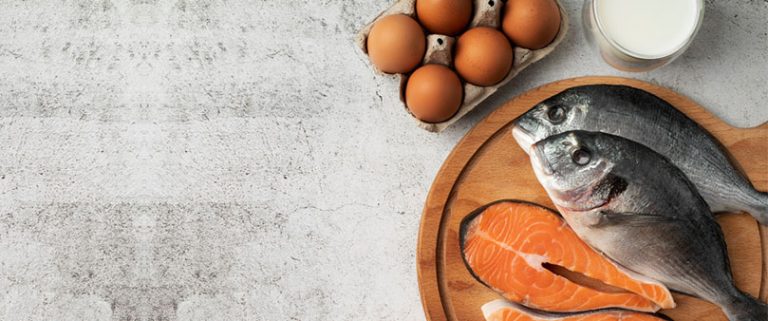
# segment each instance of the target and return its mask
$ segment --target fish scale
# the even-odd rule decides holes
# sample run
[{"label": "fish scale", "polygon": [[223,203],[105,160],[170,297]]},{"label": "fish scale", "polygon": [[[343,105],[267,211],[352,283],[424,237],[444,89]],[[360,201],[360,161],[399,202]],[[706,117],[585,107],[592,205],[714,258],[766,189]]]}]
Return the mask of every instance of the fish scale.
[{"label": "fish scale", "polygon": [[537,178],[570,226],[587,243],[623,267],[661,282],[671,289],[699,297],[719,305],[731,321],[768,321],[768,307],[735,287],[731,273],[723,235],[706,202],[686,175],[667,158],[640,143],[618,136],[597,132],[571,131],[548,137],[530,147],[531,162]]},{"label": "fish scale", "polygon": [[[620,136],[644,145],[667,158],[684,172],[701,194],[713,212],[734,211],[748,212],[763,225],[768,224],[768,193],[757,191],[746,177],[730,159],[727,152],[716,139],[702,127],[665,101],[650,93],[636,88],[620,85],[587,85],[570,88],[538,104],[515,120],[512,131],[522,148],[528,152],[532,144],[554,135],[575,130],[599,132]],[[549,115],[562,115],[563,119],[555,119]]]}]

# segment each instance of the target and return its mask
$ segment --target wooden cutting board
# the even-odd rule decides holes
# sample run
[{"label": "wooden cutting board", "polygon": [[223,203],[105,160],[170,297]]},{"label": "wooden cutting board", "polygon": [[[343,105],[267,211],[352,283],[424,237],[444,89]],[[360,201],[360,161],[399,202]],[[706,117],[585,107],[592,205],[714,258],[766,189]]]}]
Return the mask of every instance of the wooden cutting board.
[{"label": "wooden cutting board", "polygon": [[[559,81],[536,88],[509,101],[478,124],[461,140],[448,157],[437,175],[427,199],[421,223],[417,251],[418,276],[423,305],[428,320],[484,321],[480,308],[485,303],[501,297],[475,280],[467,270],[462,260],[458,240],[459,225],[462,218],[476,208],[497,199],[515,199],[533,202],[552,208],[554,207],[532,172],[528,157],[517,145],[510,132],[510,122],[536,104],[570,87],[589,84],[623,84],[646,90],[669,102],[707,129],[723,143],[759,190],[768,190],[768,123],[754,129],[740,129],[731,127],[691,100],[671,90],[641,81],[615,77],[586,77]],[[718,218],[724,232],[735,279],[738,287],[754,296],[760,296],[764,301],[768,292],[768,284],[763,284],[768,275],[765,270],[765,260],[768,244],[761,244],[761,239],[768,241],[768,232],[746,213],[721,214]],[[676,293],[677,309],[661,311],[676,321],[728,321],[718,307],[701,300]]]}]

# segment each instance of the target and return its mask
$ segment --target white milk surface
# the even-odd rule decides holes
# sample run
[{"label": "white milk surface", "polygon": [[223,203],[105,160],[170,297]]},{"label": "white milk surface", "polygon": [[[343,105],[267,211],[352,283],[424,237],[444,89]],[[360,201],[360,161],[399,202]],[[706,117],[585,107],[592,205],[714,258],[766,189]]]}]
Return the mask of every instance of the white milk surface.
[{"label": "white milk surface", "polygon": [[657,58],[671,54],[684,45],[695,29],[698,19],[699,4],[697,0],[596,0],[597,18],[605,34],[629,54],[643,58]]}]

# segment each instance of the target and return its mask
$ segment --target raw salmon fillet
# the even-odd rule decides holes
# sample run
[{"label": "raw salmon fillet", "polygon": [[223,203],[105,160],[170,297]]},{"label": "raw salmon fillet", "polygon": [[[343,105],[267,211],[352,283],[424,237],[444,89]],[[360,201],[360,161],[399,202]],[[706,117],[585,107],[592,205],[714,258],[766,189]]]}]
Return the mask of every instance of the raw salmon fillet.
[{"label": "raw salmon fillet", "polygon": [[502,300],[495,300],[484,305],[482,308],[483,313],[487,321],[666,321],[664,319],[648,314],[623,310],[604,310],[566,315],[532,311],[518,305]]},{"label": "raw salmon fillet", "polygon": [[[660,283],[625,271],[595,251],[579,238],[555,212],[537,205],[514,201],[500,201],[480,208],[462,221],[461,241],[463,257],[472,274],[482,282],[512,301],[540,310],[560,312],[573,312],[609,308],[622,308],[646,312],[654,312],[661,308],[674,308],[675,303],[668,289]],[[586,276],[618,289],[612,290],[591,288],[574,282],[545,268],[545,262]]]}]

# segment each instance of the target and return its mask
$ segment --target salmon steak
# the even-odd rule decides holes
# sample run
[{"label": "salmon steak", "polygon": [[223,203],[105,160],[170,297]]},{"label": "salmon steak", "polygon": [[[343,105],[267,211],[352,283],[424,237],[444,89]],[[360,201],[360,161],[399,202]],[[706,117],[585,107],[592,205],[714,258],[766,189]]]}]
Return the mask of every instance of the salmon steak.
[{"label": "salmon steak", "polygon": [[[479,281],[501,294],[510,301],[541,310],[557,312],[576,312],[610,308],[620,308],[645,312],[654,312],[662,308],[666,309],[676,307],[670,291],[659,282],[626,271],[594,250],[577,236],[558,214],[546,208],[526,202],[503,200],[486,205],[467,216],[461,223],[460,242],[464,261],[470,271]],[[577,278],[565,276],[562,270],[602,286],[586,285],[587,282],[575,282]]]},{"label": "salmon steak", "polygon": [[483,305],[482,309],[484,316],[487,321],[666,321],[666,319],[649,314],[615,309],[576,313],[570,314],[550,313],[534,311],[513,303],[508,302],[504,300],[496,300]]}]

